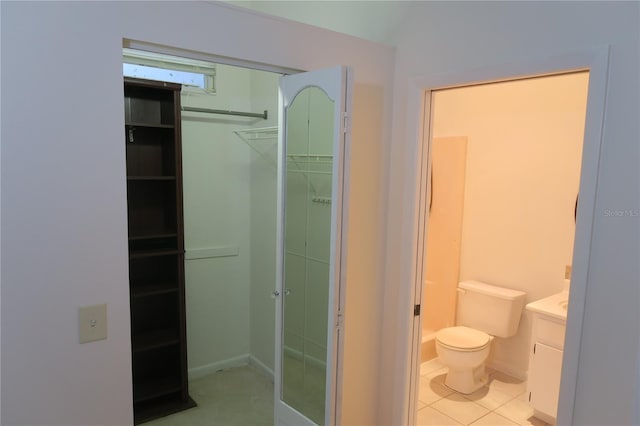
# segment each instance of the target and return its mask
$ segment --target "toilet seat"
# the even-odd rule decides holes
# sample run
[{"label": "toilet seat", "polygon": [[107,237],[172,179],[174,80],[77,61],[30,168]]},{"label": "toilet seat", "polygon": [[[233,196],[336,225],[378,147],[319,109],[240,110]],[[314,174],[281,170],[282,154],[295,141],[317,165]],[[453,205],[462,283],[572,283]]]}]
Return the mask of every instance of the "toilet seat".
[{"label": "toilet seat", "polygon": [[491,341],[491,336],[484,332],[463,326],[455,326],[442,329],[436,333],[436,339],[438,343],[445,347],[458,351],[478,351],[488,346]]}]

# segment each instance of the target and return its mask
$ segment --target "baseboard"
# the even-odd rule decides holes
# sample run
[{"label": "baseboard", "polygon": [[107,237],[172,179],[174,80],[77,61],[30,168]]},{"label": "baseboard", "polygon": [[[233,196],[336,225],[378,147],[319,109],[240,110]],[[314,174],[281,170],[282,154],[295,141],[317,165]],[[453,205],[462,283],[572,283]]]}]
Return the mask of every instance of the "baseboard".
[{"label": "baseboard", "polygon": [[[311,365],[315,367],[322,368],[322,369],[326,368],[326,362],[317,358],[311,356],[307,354],[304,355],[304,360]],[[303,353],[300,351],[284,345],[284,353],[298,360],[303,360]]]},{"label": "baseboard", "polygon": [[433,359],[437,357],[435,342],[435,335],[430,336],[426,336],[431,338],[424,339],[423,335],[423,340],[421,344],[420,355],[420,359],[421,363],[426,362]]},{"label": "baseboard", "polygon": [[[192,368],[188,369],[188,380],[190,381],[198,379],[224,369],[243,366],[250,365],[269,378],[274,381],[274,371],[254,356],[250,354],[244,354],[239,356]],[[306,362],[318,368],[326,368],[326,363],[319,359],[309,355],[305,355]],[[302,352],[285,346],[284,350],[286,354],[298,360],[302,360],[303,356]]]},{"label": "baseboard", "polygon": [[244,354],[242,355],[208,364],[198,367],[192,368],[188,370],[188,379],[189,381],[201,378],[221,370],[228,368],[239,367],[248,365],[250,356],[249,354]]},{"label": "baseboard", "polygon": [[248,355],[248,363],[271,380],[273,383],[274,379],[274,371],[266,365],[253,355]]}]

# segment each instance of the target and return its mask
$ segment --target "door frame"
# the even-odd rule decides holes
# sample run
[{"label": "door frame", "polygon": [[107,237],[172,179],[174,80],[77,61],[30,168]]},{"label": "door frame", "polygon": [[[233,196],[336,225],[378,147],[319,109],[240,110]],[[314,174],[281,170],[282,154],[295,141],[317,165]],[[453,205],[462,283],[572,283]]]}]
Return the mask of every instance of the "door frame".
[{"label": "door frame", "polygon": [[436,90],[584,71],[589,71],[588,94],[580,182],[579,213],[576,224],[572,268],[572,279],[564,351],[558,414],[557,420],[559,424],[572,424],[577,385],[580,350],[587,291],[589,286],[589,262],[591,255],[592,233],[595,216],[597,189],[607,84],[610,46],[606,45],[556,55],[539,57],[523,56],[506,63],[496,64],[481,68],[451,73],[420,76],[408,82],[407,116],[405,125],[407,136],[416,159],[414,173],[412,177],[415,190],[411,193],[410,204],[412,208],[408,209],[405,218],[412,225],[410,242],[412,246],[406,266],[410,268],[411,274],[408,292],[401,299],[400,314],[402,323],[407,324],[407,331],[400,339],[406,339],[400,347],[406,349],[400,360],[405,366],[399,371],[405,371],[404,384],[397,396],[403,424],[415,424],[419,382],[421,327],[421,315],[411,317],[409,325],[405,313],[413,311],[413,306],[421,304],[424,243],[428,229],[428,212],[423,208],[428,196],[427,179],[430,172],[429,159],[431,142],[432,92]]},{"label": "door frame", "polygon": [[[351,148],[351,128],[353,107],[354,71],[350,66],[342,65],[344,72],[344,101],[339,106],[342,111],[338,128],[334,129],[335,137],[341,137],[343,144],[337,149],[342,152],[341,164],[334,164],[333,171],[334,177],[340,184],[337,208],[332,207],[332,221],[336,223],[336,238],[331,237],[332,255],[335,265],[331,272],[337,282],[336,291],[330,294],[329,324],[334,323],[335,333],[327,349],[328,356],[327,363],[332,362],[335,366],[333,373],[335,384],[329,391],[330,383],[327,379],[325,415],[325,424],[340,424],[342,417],[344,341],[344,331],[346,316],[345,309],[346,301],[347,239],[341,236],[348,234],[349,207],[351,180],[350,164]],[[322,70],[327,68],[307,70],[252,61],[164,45],[123,37],[122,47],[143,51],[174,56],[232,66],[281,74],[281,77]],[[276,269],[273,297],[280,300],[284,295],[281,277]],[[274,401],[276,397],[275,377],[281,369],[279,360],[274,358]],[[278,119],[278,130],[287,128],[282,114]],[[278,346],[278,324],[274,324],[276,339],[274,346]],[[281,176],[278,171],[276,179],[278,189],[281,185]],[[276,252],[280,250],[280,235],[278,231]],[[280,92],[279,93],[278,106],[284,103]],[[282,207],[278,203],[277,210]],[[274,404],[274,418],[276,408]]]}]

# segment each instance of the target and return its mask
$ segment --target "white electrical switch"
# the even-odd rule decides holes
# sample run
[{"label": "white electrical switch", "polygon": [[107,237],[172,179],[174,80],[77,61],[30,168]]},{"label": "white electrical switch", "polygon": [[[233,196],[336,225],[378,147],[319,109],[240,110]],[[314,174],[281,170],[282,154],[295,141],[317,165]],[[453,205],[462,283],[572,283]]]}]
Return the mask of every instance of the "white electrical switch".
[{"label": "white electrical switch", "polygon": [[99,304],[97,305],[85,306],[79,308],[79,343],[85,343],[106,339],[107,337],[107,313],[106,304]]}]

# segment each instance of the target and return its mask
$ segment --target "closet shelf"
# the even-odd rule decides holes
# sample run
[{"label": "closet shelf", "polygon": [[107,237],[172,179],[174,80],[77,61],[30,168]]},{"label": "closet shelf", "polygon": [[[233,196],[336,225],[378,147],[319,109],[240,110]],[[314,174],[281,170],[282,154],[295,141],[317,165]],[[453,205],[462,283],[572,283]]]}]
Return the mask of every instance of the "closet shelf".
[{"label": "closet shelf", "polygon": [[134,251],[130,252],[129,259],[135,259],[151,257],[160,256],[179,254],[183,254],[183,250],[167,249],[159,249],[155,250],[146,250]]},{"label": "closet shelf", "polygon": [[134,383],[134,404],[161,396],[180,391],[181,387],[180,378],[176,376],[169,376],[154,380],[150,380],[139,384]]},{"label": "closet shelf", "polygon": [[[290,154],[286,156],[288,161],[287,173],[295,173],[307,175],[332,175],[333,157],[332,155],[309,154]],[[310,183],[315,194],[315,186],[310,180]]]},{"label": "closet shelf", "polygon": [[177,233],[173,232],[174,233],[160,233],[156,234],[140,235],[129,236],[129,241],[135,241],[148,240],[157,239],[168,238],[177,237]]},{"label": "closet shelf", "polygon": [[131,296],[132,298],[153,296],[177,292],[178,290],[176,283],[163,283],[161,284],[156,284],[141,286],[137,288],[131,290]]},{"label": "closet shelf", "polygon": [[271,127],[256,128],[240,130],[233,131],[233,133],[240,137],[244,142],[259,140],[268,140],[275,141],[278,136],[278,129],[275,125]]},{"label": "closet shelf", "polygon": [[133,353],[155,349],[179,343],[179,335],[177,330],[173,329],[168,329],[164,330],[158,330],[151,332],[134,336],[136,341],[133,345]]},{"label": "closet shelf", "polygon": [[[317,166],[332,166],[333,162],[333,155],[311,155],[292,154],[287,156],[288,161],[298,166],[302,165]],[[330,173],[330,169],[329,171],[316,170]]]},{"label": "closet shelf", "polygon": [[288,157],[291,158],[310,159],[314,159],[317,161],[323,160],[327,160],[332,161],[333,157],[333,155],[313,154],[288,154]]},{"label": "closet shelf", "polygon": [[275,125],[271,127],[255,128],[232,131],[233,133],[249,146],[252,150],[262,157],[265,161],[275,169],[277,166],[277,153],[278,129]]},{"label": "closet shelf", "polygon": [[293,169],[289,168],[286,173],[296,173],[308,175],[332,175],[332,171],[319,171],[307,170]]},{"label": "closet shelf", "polygon": [[127,179],[129,181],[175,181],[177,177],[173,176],[128,176]]}]

